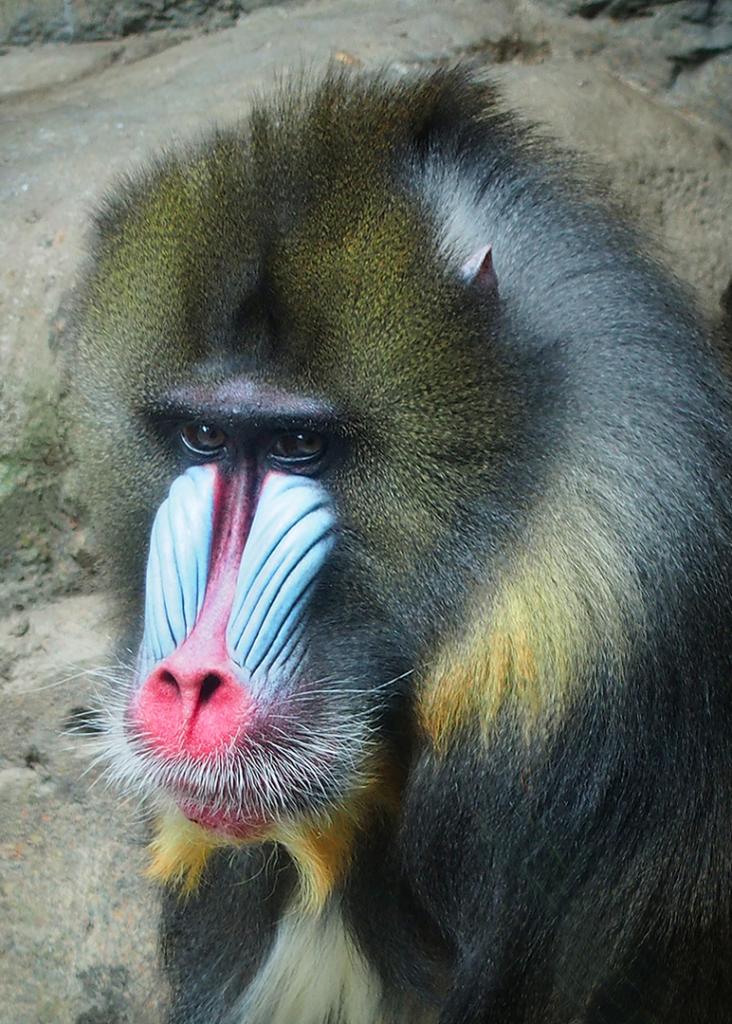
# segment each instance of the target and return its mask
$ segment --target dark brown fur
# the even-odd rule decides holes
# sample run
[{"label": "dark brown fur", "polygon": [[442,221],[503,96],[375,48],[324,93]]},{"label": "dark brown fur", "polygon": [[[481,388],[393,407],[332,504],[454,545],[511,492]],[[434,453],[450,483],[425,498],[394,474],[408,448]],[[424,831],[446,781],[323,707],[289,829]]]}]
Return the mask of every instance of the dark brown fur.
[{"label": "dark brown fur", "polygon": [[[336,456],[323,478],[339,511],[339,546],[324,572],[311,622],[314,677],[334,680],[331,700],[344,721],[369,719],[385,772],[401,780],[398,809],[361,818],[329,896],[382,986],[373,1022],[465,1024],[724,1024],[732,1018],[732,654],[730,413],[728,385],[689,296],[642,252],[634,234],[569,172],[567,162],[501,110],[493,89],[457,69],[399,82],[331,74],[313,89],[291,87],[256,107],[246,123],[162,160],[111,195],[99,217],[93,257],[79,301],[76,373],[86,412],[82,437],[96,517],[121,593],[139,596],[151,517],[185,460],[174,439],[183,414],[171,397],[182,385],[202,399],[186,416],[206,417],[206,397],[234,380],[326,404]],[[264,961],[295,884],[287,854],[266,849],[215,855],[197,897],[167,904],[165,931],[176,1024],[240,1021],[240,1001]],[[462,281],[459,268],[480,243],[492,244],[499,292]],[[257,423],[238,421],[236,402],[218,413],[226,428],[246,432],[282,413],[273,402]],[[364,1024],[337,1011],[316,1022],[303,1011],[306,1024]],[[343,791],[329,796],[336,810],[353,800],[344,770]]]}]

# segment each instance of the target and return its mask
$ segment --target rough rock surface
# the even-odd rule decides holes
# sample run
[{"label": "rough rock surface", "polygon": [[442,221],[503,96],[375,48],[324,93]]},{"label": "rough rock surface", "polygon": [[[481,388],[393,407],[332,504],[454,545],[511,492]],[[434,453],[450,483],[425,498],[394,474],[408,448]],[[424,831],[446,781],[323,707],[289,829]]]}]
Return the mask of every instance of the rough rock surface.
[{"label": "rough rock surface", "polygon": [[543,0],[547,5],[590,21],[597,43],[614,65],[644,86],[661,90],[668,101],[708,116],[715,116],[732,129],[732,0]]},{"label": "rough rock surface", "polygon": [[[559,8],[509,0],[379,1],[365,5],[353,0],[313,0],[258,10],[225,30],[206,34],[169,31],[117,41],[11,50],[0,57],[0,192],[4,213],[0,249],[0,415],[5,428],[0,443],[0,690],[3,697],[0,751],[0,1024],[146,1024],[159,1019],[154,994],[153,894],[141,877],[143,826],[100,784],[89,790],[95,770],[82,777],[85,762],[69,748],[77,744],[62,728],[73,707],[84,703],[97,678],[84,673],[104,665],[113,628],[102,598],[78,595],[40,606],[38,600],[92,583],[93,554],[65,445],[64,392],[57,355],[64,345],[66,303],[81,257],[86,214],[111,178],[173,139],[196,133],[213,120],[229,121],[243,112],[253,89],[266,87],[276,70],[334,59],[357,66],[386,62],[404,69],[464,55],[493,68],[511,102],[564,141],[597,159],[625,205],[656,235],[677,273],[691,282],[711,311],[730,282],[732,221],[732,76],[721,71],[713,101],[705,79],[684,98],[668,78],[667,34],[654,41],[642,35],[654,20],[632,31],[602,8],[568,17]],[[714,77],[717,58],[700,63],[694,73]]]},{"label": "rough rock surface", "polygon": [[125,807],[104,785],[80,741],[67,730],[75,708],[87,703],[99,684],[95,671],[108,658],[111,627],[104,602],[99,597],[71,597],[52,606],[14,613],[0,621],[0,686],[3,710],[0,724],[0,1023],[14,1024],[151,1024],[159,1020],[159,981],[155,972],[154,895],[141,877],[144,868],[143,829],[132,808]]},{"label": "rough rock surface", "polygon": [[195,27],[207,31],[213,31],[234,24],[238,18],[264,6],[270,6],[283,0],[74,0],[0,0],[0,42],[21,45],[39,41],[79,42],[124,37],[141,32]]}]

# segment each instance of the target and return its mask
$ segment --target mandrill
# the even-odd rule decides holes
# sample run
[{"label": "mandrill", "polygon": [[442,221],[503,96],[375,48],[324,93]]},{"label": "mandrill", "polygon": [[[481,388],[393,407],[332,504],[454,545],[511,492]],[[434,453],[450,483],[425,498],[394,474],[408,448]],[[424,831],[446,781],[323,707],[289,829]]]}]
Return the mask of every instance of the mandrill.
[{"label": "mandrill", "polygon": [[329,72],[314,84],[301,79],[256,104],[245,123],[165,156],[110,194],[97,217],[91,255],[76,307],[72,364],[89,501],[126,626],[119,644],[137,653],[103,698],[100,730],[111,777],[148,807],[152,829],[150,873],[164,885],[161,946],[171,989],[170,1024],[728,1024],[732,1019],[732,487],[730,388],[702,319],[682,286],[658,266],[581,170],[502,107],[494,86],[460,67],[407,78]]}]

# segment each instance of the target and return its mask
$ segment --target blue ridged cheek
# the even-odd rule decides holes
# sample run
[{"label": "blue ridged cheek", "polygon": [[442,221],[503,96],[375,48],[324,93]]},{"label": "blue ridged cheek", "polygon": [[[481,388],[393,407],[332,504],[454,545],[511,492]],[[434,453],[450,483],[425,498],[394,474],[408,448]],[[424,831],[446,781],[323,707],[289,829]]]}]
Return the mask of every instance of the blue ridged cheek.
[{"label": "blue ridged cheek", "polygon": [[297,645],[309,596],[316,578],[334,543],[334,517],[327,493],[317,482],[305,477],[273,473],[265,480],[242,558],[227,634],[227,644],[233,660],[251,675],[269,673],[273,667],[284,668],[289,655]]},{"label": "blue ridged cheek", "polygon": [[146,579],[144,636],[141,649],[142,667],[147,670],[174,651],[190,633],[203,604],[211,552],[213,529],[215,470],[209,466],[193,466],[173,482],[168,495],[156,514],[151,533]]},{"label": "blue ridged cheek", "polygon": [[[307,603],[318,574],[333,545],[335,520],[327,493],[315,480],[273,472],[264,481],[238,569],[237,581],[225,637],[231,659],[251,677],[285,673],[299,649]],[[176,649],[191,634],[204,602],[212,548],[216,470],[210,466],[193,466],[175,480],[158,511],[152,527],[146,577],[145,618],[140,667],[144,675]]]}]

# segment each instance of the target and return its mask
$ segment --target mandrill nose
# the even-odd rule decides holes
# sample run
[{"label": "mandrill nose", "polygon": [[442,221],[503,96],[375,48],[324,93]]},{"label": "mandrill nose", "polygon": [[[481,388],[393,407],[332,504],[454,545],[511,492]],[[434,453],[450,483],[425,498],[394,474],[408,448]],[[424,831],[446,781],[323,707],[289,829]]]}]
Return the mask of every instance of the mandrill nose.
[{"label": "mandrill nose", "polygon": [[156,666],[145,680],[139,693],[133,715],[137,728],[145,743],[157,753],[168,757],[183,756],[203,759],[219,755],[233,744],[250,715],[251,699],[234,666],[225,655],[205,649],[194,632],[183,645]]},{"label": "mandrill nose", "polygon": [[206,703],[213,698],[218,689],[227,685],[226,673],[221,671],[210,671],[184,666],[176,671],[171,671],[170,667],[163,668],[152,674],[147,685],[160,688],[172,687],[174,694],[185,705],[190,705],[190,712],[195,713],[197,707]]}]

